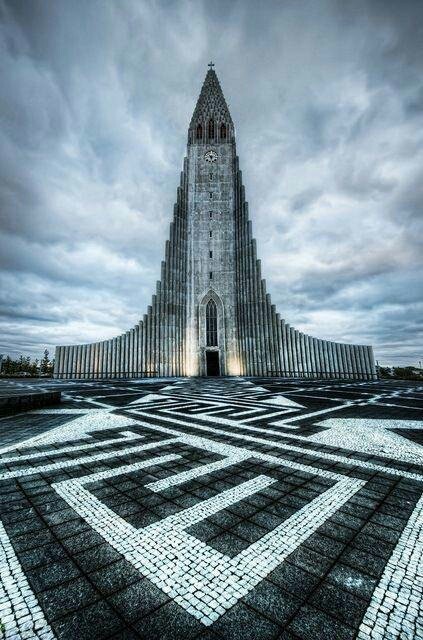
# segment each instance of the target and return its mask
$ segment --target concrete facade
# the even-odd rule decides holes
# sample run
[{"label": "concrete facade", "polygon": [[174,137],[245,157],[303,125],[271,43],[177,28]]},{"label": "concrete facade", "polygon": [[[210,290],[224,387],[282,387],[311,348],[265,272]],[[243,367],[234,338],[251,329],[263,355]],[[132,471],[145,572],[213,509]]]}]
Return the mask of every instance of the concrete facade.
[{"label": "concrete facade", "polygon": [[[115,338],[90,345],[62,346],[56,348],[55,376],[59,378],[99,378],[218,375],[272,376],[366,379],[376,378],[372,348],[368,346],[333,343],[306,335],[287,324],[272,304],[258,259],[236,148],[234,126],[215,71],[211,68],[207,74],[189,127],[187,155],[185,159],[159,281],[147,312],[135,327]],[[216,318],[212,318],[208,309],[216,309]]]}]

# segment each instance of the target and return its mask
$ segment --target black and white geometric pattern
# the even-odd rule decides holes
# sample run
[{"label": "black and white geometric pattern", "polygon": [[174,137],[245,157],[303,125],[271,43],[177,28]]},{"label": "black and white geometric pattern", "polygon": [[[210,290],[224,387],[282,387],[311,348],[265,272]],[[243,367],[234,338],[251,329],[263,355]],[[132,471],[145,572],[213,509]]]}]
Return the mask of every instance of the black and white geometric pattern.
[{"label": "black and white geometric pattern", "polygon": [[423,458],[422,435],[423,389],[418,383],[317,381],[239,378],[109,381],[48,381],[37,386],[62,390],[62,405],[0,418],[0,572],[0,614],[4,638],[83,639],[103,638],[236,639],[423,639]]}]

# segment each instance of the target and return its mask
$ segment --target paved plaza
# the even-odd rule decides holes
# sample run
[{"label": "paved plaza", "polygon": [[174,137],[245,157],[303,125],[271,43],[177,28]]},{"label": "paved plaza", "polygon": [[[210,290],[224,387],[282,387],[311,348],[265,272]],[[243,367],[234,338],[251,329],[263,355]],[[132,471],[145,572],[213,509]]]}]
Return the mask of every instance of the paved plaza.
[{"label": "paved plaza", "polygon": [[140,380],[9,381],[0,383],[10,389],[60,389],[62,404],[0,417],[1,486],[0,563],[1,637],[79,640],[114,639],[303,640],[412,640],[423,637],[423,387],[416,382],[218,378],[152,379]]}]

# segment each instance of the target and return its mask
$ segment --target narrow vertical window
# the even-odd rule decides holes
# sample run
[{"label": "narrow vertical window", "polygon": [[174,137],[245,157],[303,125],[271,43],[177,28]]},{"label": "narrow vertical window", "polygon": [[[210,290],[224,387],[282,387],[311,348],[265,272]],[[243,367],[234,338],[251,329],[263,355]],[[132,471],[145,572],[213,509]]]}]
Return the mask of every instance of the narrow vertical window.
[{"label": "narrow vertical window", "polygon": [[223,123],[222,122],[220,129],[220,137],[222,140],[226,139],[227,133],[226,129],[226,125]]},{"label": "narrow vertical window", "polygon": [[200,124],[198,124],[196,131],[196,138],[198,139],[202,139],[202,125]]},{"label": "narrow vertical window", "polygon": [[209,254],[209,258],[212,259],[213,255],[213,253],[210,249]]},{"label": "narrow vertical window", "polygon": [[209,233],[209,237],[212,238],[212,230],[210,230]]},{"label": "narrow vertical window", "polygon": [[210,199],[212,199],[213,195],[213,193],[211,192],[209,192]]},{"label": "narrow vertical window", "polygon": [[209,300],[207,304],[206,311],[206,346],[218,346],[217,335],[217,309],[216,304],[213,300]]},{"label": "narrow vertical window", "polygon": [[212,280],[213,278],[213,273],[211,270],[209,273],[209,279]]},{"label": "narrow vertical window", "polygon": [[214,139],[214,120],[212,119],[210,119],[208,125],[208,135],[209,139]]},{"label": "narrow vertical window", "polygon": [[209,214],[210,220],[212,217],[212,211],[210,211]]}]

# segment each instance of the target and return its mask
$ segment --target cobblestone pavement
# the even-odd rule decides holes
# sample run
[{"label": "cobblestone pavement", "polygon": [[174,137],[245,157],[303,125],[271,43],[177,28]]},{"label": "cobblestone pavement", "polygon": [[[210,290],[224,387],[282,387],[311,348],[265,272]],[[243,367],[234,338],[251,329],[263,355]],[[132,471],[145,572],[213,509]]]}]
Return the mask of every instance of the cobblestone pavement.
[{"label": "cobblestone pavement", "polygon": [[[423,638],[423,446],[423,387],[416,383],[223,378],[107,381],[43,381],[29,383],[38,388],[62,390],[63,403],[57,406],[0,418],[0,571],[0,613],[4,638],[77,639],[223,639],[386,640]],[[28,386],[28,381],[7,384]]]}]

